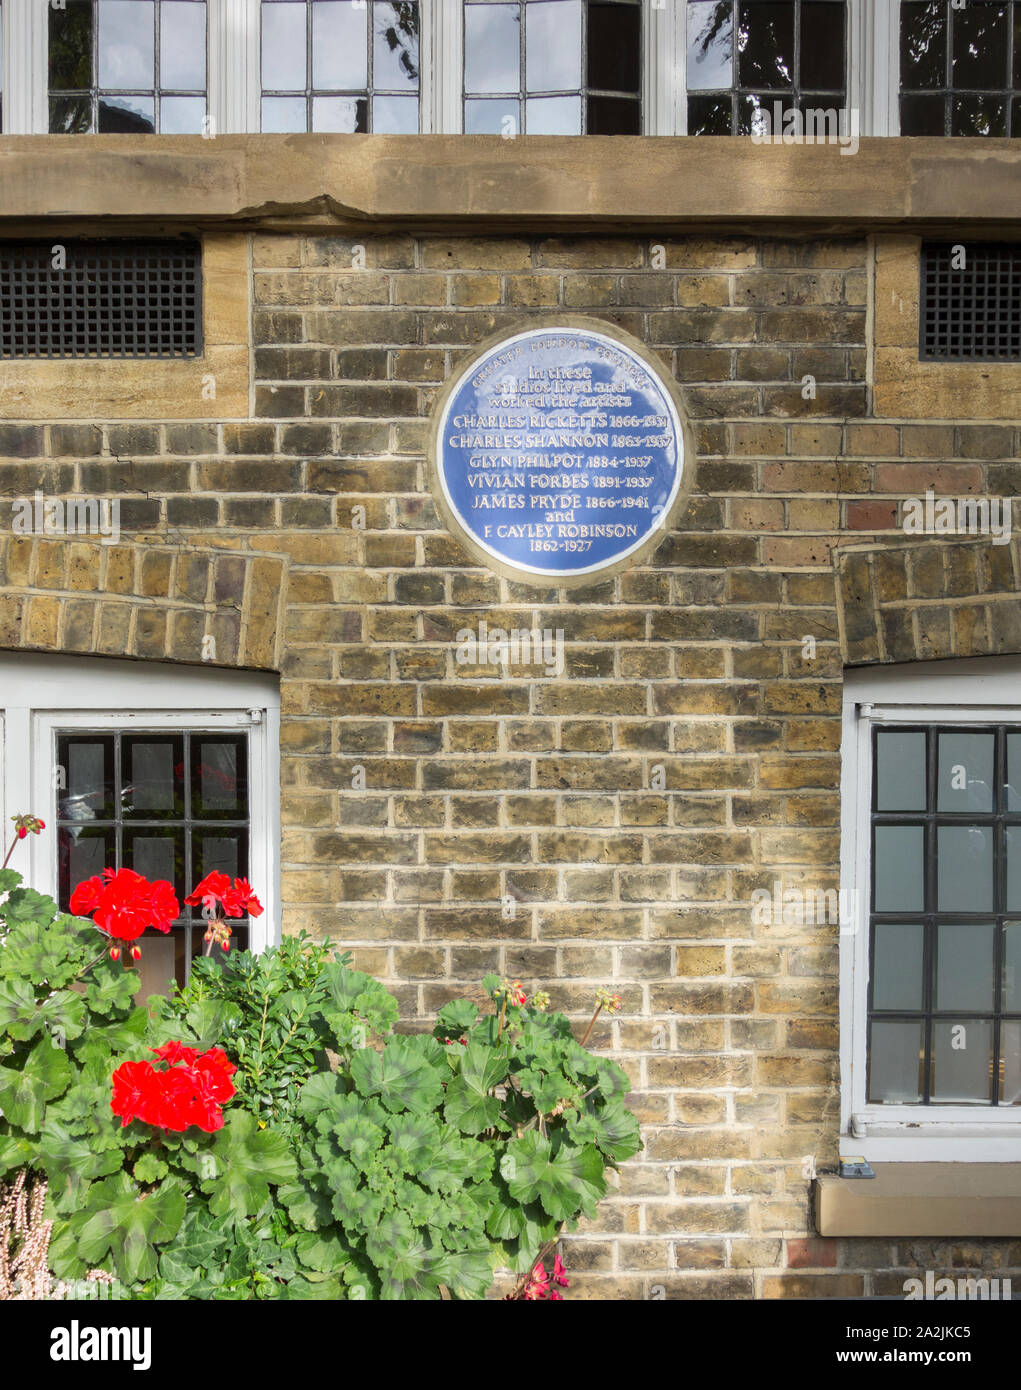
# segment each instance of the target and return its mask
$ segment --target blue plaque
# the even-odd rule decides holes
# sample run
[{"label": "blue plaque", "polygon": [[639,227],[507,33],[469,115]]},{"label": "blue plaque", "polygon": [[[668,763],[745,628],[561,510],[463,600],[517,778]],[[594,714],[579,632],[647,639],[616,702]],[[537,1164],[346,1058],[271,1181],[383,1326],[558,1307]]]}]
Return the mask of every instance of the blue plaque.
[{"label": "blue plaque", "polygon": [[561,325],[531,328],[497,342],[471,361],[447,387],[435,421],[434,453],[439,499],[452,528],[478,556],[515,576],[571,580],[618,566],[660,538],[681,488],[685,462],[685,435],[673,391],[637,342],[601,327],[576,327],[568,320]]}]

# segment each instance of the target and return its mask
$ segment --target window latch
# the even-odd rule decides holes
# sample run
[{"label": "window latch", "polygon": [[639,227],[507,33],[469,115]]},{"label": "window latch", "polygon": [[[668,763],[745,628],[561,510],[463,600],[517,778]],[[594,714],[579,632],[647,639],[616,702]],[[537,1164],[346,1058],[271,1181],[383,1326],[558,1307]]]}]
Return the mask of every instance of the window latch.
[{"label": "window latch", "polygon": [[248,711],[252,723],[259,724],[262,722],[263,714],[263,710],[253,708]]}]

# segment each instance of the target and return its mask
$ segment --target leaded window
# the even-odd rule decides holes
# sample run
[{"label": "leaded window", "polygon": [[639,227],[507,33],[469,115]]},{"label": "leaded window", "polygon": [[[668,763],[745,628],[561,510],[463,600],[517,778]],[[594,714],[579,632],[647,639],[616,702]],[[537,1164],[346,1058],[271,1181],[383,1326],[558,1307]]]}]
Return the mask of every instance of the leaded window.
[{"label": "leaded window", "polygon": [[[202,953],[205,924],[201,908],[185,905],[184,899],[204,876],[215,870],[233,877],[249,878],[250,825],[248,736],[245,732],[191,730],[56,732],[56,765],[60,775],[57,801],[58,900],[66,911],[76,884],[108,868],[131,868],[150,880],[169,880],[181,905],[181,916],[172,928],[176,977],[183,983],[194,956]],[[248,947],[250,926],[244,918],[230,921],[237,949]]]},{"label": "leaded window", "polygon": [[774,113],[777,103],[782,110],[842,112],[846,105],[846,4],[841,0],[689,0],[687,11],[687,56],[686,65],[688,134],[722,135],[749,134],[757,127],[757,112],[765,111],[775,132]]},{"label": "leaded window", "polygon": [[868,1078],[866,1099],[871,1104],[1009,1106],[1021,1104],[1021,730],[1015,725],[903,725],[875,727],[873,751]]},{"label": "leaded window", "polygon": [[51,133],[203,133],[207,112],[206,0],[65,0],[64,8],[49,8],[49,129]]},{"label": "leaded window", "polygon": [[419,129],[419,8],[416,0],[386,4],[379,0],[262,0],[262,90],[261,119],[263,132],[417,133]]},{"label": "leaded window", "polygon": [[642,129],[642,14],[638,0],[468,0],[464,6],[464,129],[466,133],[529,134],[640,134]]},{"label": "leaded window", "polygon": [[901,6],[900,64],[900,129],[903,136],[1021,136],[1021,4],[1016,0],[969,0],[965,8],[956,8],[948,0],[904,0]]}]

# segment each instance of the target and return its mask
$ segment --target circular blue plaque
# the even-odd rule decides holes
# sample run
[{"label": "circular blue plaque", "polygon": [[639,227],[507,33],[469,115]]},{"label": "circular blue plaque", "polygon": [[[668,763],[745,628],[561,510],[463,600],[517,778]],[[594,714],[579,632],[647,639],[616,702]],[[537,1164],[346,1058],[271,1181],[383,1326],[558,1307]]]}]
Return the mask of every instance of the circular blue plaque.
[{"label": "circular blue plaque", "polygon": [[612,568],[653,542],[662,531],[681,487],[685,461],[684,431],[673,393],[641,348],[610,331],[565,325],[533,328],[505,338],[476,357],[447,387],[435,425],[435,463],[439,494],[449,521],[471,548],[515,575],[567,579]]}]

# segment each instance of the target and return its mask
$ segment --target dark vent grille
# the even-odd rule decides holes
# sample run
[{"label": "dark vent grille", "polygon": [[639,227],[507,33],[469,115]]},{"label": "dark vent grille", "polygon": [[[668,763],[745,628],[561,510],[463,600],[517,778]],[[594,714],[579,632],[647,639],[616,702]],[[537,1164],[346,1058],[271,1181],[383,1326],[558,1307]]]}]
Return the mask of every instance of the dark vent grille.
[{"label": "dark vent grille", "polygon": [[967,243],[926,244],[922,249],[920,328],[920,359],[937,361],[1021,360],[1021,244]]},{"label": "dark vent grille", "polygon": [[201,353],[201,260],[199,243],[166,240],[86,241],[50,239],[46,241],[0,242],[0,359],[105,358],[191,358]]}]

